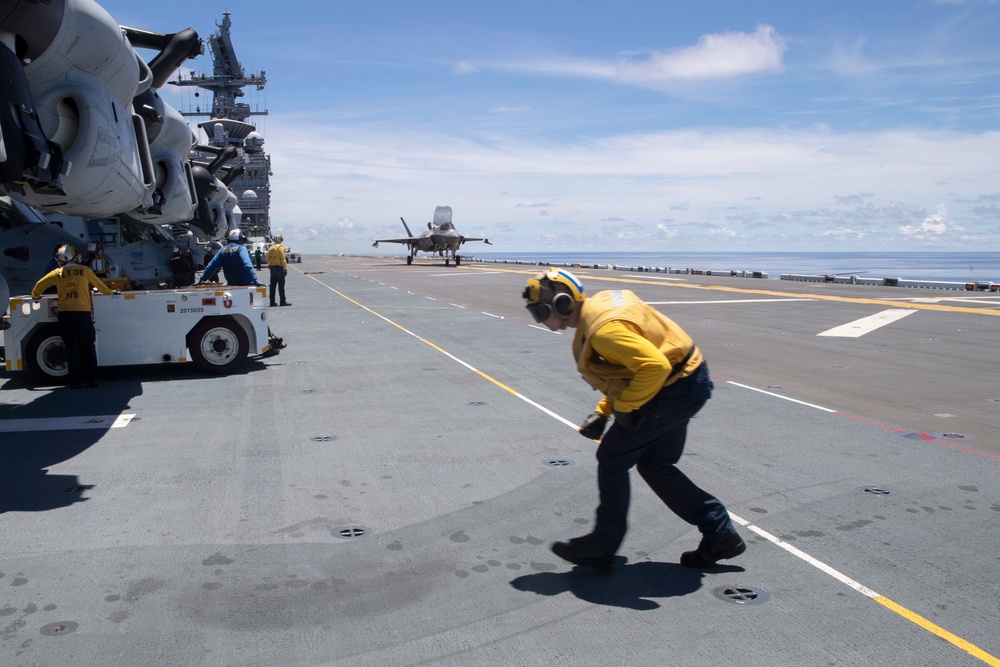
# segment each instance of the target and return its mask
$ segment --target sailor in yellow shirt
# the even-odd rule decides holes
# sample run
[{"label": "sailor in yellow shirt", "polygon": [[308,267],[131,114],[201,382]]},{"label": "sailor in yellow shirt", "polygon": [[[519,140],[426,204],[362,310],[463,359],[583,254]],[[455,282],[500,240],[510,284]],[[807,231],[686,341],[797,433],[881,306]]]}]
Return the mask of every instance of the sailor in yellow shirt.
[{"label": "sailor in yellow shirt", "polygon": [[92,316],[93,306],[90,290],[94,286],[101,294],[109,295],[114,294],[93,272],[90,268],[79,263],[81,259],[73,245],[64,245],[56,252],[56,259],[59,266],[48,273],[37,282],[32,291],[32,297],[37,300],[47,288],[53,285],[57,287],[58,309],[57,317],[61,336],[66,348],[69,381],[71,388],[79,388],[84,380],[92,387],[97,387],[96,333]]},{"label": "sailor in yellow shirt", "polygon": [[[282,235],[279,234],[274,236],[274,242],[270,247],[266,255],[266,259],[270,273],[270,306],[273,307],[280,304],[280,306],[291,306],[292,304],[287,301],[285,294],[285,277],[287,273],[285,251],[282,245],[283,239]],[[275,304],[275,299],[278,294],[280,290],[280,299],[279,304]]]},{"label": "sailor in yellow shirt", "polygon": [[[603,396],[579,429],[582,436],[601,441],[597,451],[599,504],[592,533],[552,544],[552,552],[575,565],[588,565],[603,573],[609,572],[626,533],[630,493],[629,471],[633,466],[668,508],[703,534],[698,549],[681,554],[680,565],[703,568],[740,554],[746,549],[722,502],[696,485],[676,467],[684,448],[688,423],[711,396],[712,385],[705,360],[691,338],[682,328],[628,290],[607,290],[587,297],[581,282],[568,271],[553,268],[529,280],[522,295],[534,320],[552,330],[576,329],[572,349],[581,376]],[[615,420],[605,435],[604,430],[612,414]]]}]

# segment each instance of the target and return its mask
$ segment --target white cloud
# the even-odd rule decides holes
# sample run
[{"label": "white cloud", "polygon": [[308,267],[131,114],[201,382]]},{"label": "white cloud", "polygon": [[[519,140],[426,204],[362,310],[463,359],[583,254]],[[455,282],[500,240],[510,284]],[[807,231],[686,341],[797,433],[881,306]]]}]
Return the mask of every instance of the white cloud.
[{"label": "white cloud", "polygon": [[678,229],[667,226],[661,223],[656,226],[657,234],[658,237],[663,239],[670,240],[676,238],[680,233]]},{"label": "white cloud", "polygon": [[861,230],[845,227],[834,227],[836,228],[826,229],[821,232],[819,236],[828,237],[833,237],[839,240],[855,239],[860,240],[865,238],[868,234],[868,230]]},{"label": "white cloud", "polygon": [[711,238],[717,238],[734,239],[742,236],[739,232],[729,227],[722,228],[715,228],[707,230],[707,236]]},{"label": "white cloud", "polygon": [[683,82],[724,80],[743,76],[781,71],[786,42],[771,25],[759,25],[754,33],[734,32],[703,35],[694,46],[652,52],[643,60],[620,59],[616,61],[573,58],[555,58],[525,62],[493,63],[492,67],[531,73],[605,79],[627,84],[656,88]]},{"label": "white cloud", "polygon": [[905,236],[921,240],[940,240],[946,235],[960,234],[966,230],[963,226],[947,221],[947,211],[943,205],[938,207],[938,213],[927,216],[919,226],[908,225],[899,227],[899,232]]},{"label": "white cloud", "polygon": [[737,32],[705,35],[699,39],[697,45],[668,52],[653,52],[645,62],[624,61],[618,64],[615,78],[623,82],[650,85],[666,81],[691,80],[712,80],[725,79],[752,74],[781,71],[783,54],[786,48],[785,42],[770,25],[760,25],[753,34]]}]

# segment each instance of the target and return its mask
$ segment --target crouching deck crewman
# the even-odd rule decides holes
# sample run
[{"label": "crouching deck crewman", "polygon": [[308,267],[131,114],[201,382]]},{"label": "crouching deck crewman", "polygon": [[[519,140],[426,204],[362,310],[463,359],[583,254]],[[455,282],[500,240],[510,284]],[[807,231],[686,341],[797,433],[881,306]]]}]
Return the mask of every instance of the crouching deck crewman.
[{"label": "crouching deck crewman", "polygon": [[[680,565],[703,568],[745,552],[746,545],[735,529],[722,502],[696,485],[676,467],[684,448],[688,423],[707,401],[713,388],[705,361],[689,335],[674,322],[627,290],[600,291],[588,298],[580,281],[568,271],[554,268],[529,280],[522,294],[533,319],[551,330],[576,329],[572,349],[580,374],[603,397],[579,429],[582,436],[601,441],[597,449],[599,502],[592,533],[552,544],[551,551],[571,564],[591,566],[603,573],[609,572],[626,532],[630,493],[629,471],[633,466],[668,508],[703,534],[698,549],[681,554]],[[604,430],[612,414],[615,419],[605,435]]]}]

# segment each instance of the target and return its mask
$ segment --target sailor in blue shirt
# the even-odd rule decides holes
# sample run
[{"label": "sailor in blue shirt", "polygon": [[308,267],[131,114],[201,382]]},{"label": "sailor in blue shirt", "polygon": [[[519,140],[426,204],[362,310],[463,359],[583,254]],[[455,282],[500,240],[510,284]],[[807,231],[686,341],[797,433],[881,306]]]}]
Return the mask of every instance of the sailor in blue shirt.
[{"label": "sailor in blue shirt", "polygon": [[258,280],[248,251],[245,246],[246,237],[243,231],[239,229],[233,229],[228,236],[229,244],[216,254],[206,267],[198,284],[200,285],[213,278],[221,267],[228,285],[238,286],[253,285],[258,286],[262,285]]},{"label": "sailor in blue shirt", "polygon": [[[201,279],[197,284],[202,285],[208,280],[214,277],[221,267],[226,279],[227,284],[231,286],[263,286],[258,280],[248,252],[245,246],[246,237],[243,231],[239,229],[233,229],[228,236],[229,244],[216,254],[205,268]],[[275,355],[286,346],[282,338],[275,336],[268,326],[269,350],[262,356],[270,356]]]}]

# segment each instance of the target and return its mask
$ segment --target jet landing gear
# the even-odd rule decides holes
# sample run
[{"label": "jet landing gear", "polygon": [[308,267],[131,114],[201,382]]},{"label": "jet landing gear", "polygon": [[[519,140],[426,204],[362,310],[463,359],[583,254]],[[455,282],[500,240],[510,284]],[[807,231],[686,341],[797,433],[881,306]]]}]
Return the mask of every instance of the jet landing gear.
[{"label": "jet landing gear", "polygon": [[407,266],[412,265],[413,259],[413,255],[408,255],[406,259],[406,264],[409,265]]}]

